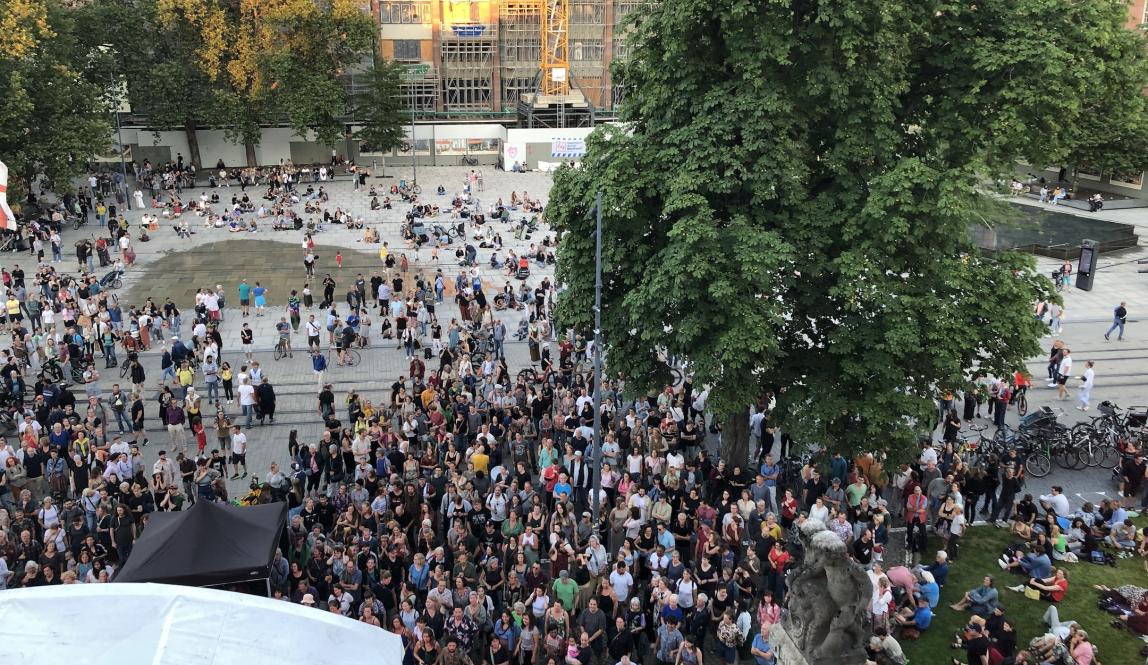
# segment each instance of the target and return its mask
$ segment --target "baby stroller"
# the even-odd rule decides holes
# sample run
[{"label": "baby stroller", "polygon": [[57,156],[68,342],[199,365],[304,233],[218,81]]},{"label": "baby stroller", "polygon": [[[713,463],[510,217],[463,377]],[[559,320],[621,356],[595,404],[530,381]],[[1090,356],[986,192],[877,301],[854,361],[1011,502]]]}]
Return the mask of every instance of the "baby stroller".
[{"label": "baby stroller", "polygon": [[514,334],[514,338],[519,341],[525,340],[529,335],[528,328],[529,330],[529,323],[525,318],[519,322],[517,331]]}]

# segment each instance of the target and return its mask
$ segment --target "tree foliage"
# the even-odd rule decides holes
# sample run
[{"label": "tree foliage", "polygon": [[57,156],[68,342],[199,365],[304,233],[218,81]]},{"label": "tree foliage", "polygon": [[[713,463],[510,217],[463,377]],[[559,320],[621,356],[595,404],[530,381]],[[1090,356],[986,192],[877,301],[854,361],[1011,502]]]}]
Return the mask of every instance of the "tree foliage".
[{"label": "tree foliage", "polygon": [[78,37],[84,30],[66,10],[50,0],[7,0],[0,3],[0,114],[0,157],[8,166],[12,177],[10,199],[16,202],[29,190],[36,176],[42,176],[62,190],[67,189],[74,178],[83,172],[90,158],[108,147],[111,119],[107,96],[108,83],[100,84],[93,71],[91,53]]},{"label": "tree foliage", "polygon": [[252,146],[259,142],[261,125],[285,121],[301,135],[313,130],[320,142],[331,144],[344,133],[340,119],[348,102],[339,77],[345,68],[374,45],[374,23],[354,0],[157,0],[158,24],[169,31],[190,31],[190,44],[185,48],[196,56],[194,62],[209,83],[213,121],[225,127],[231,139]]},{"label": "tree foliage", "polygon": [[[1085,130],[1096,113],[1136,106],[1144,81],[1144,44],[1139,34],[1123,30],[1124,5],[1116,0],[840,1],[666,0],[646,7],[631,36],[631,56],[617,71],[630,88],[621,112],[625,127],[602,127],[591,136],[581,169],[563,168],[556,175],[547,219],[562,229],[559,318],[582,331],[593,327],[594,192],[604,192],[604,280],[602,328],[611,373],[622,374],[633,392],[656,388],[668,378],[659,351],[687,359],[697,383],[711,385],[710,404],[721,415],[740,413],[767,389],[777,393],[772,418],[804,441],[849,451],[907,446],[931,417],[938,389],[963,385],[977,373],[1009,374],[1038,352],[1042,326],[1030,315],[1033,301],[1050,296],[1050,285],[1027,256],[1011,253],[983,256],[969,240],[969,225],[999,220],[1000,205],[982,193],[981,178],[1010,170],[1014,159],[1053,164],[1083,151],[1097,137]],[[1097,71],[1113,90],[1098,96]],[[1095,153],[1114,154],[1121,147],[1097,145]]]},{"label": "tree foliage", "polygon": [[403,68],[398,62],[377,59],[368,75],[368,83],[366,91],[353,100],[355,107],[355,116],[364,126],[356,133],[356,137],[368,144],[375,150],[385,152],[402,145],[406,139],[404,128],[407,110],[400,93]]}]

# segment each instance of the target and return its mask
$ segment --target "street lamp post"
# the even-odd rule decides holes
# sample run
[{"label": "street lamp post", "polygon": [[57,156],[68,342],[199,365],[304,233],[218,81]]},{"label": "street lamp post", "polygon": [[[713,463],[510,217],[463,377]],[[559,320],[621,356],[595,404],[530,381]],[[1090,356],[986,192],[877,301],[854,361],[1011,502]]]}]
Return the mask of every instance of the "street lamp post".
[{"label": "street lamp post", "polygon": [[[115,95],[115,105],[113,109],[116,127],[118,146],[118,151],[123,179],[122,186],[122,191],[125,204],[128,210],[132,210],[131,197],[127,187],[127,179],[126,162],[124,158],[124,147],[120,114],[119,110],[120,106],[119,92],[116,80],[115,58],[112,56],[113,69],[110,75],[111,90],[113,90]],[[113,46],[105,44],[98,47],[102,52],[109,53],[113,53]]]},{"label": "street lamp post", "polygon": [[601,364],[601,348],[602,342],[601,319],[602,266],[601,261],[602,239],[602,191],[596,192],[595,209],[596,219],[595,294],[594,365],[594,413],[592,455],[591,461],[592,469],[592,518],[594,525],[598,524],[600,512],[601,470],[602,461],[601,424],[601,403],[602,387]]},{"label": "street lamp post", "polygon": [[412,171],[412,187],[417,184],[417,144],[415,132],[416,131],[415,122],[415,92],[413,86],[410,89],[411,98],[410,103],[411,145]]}]

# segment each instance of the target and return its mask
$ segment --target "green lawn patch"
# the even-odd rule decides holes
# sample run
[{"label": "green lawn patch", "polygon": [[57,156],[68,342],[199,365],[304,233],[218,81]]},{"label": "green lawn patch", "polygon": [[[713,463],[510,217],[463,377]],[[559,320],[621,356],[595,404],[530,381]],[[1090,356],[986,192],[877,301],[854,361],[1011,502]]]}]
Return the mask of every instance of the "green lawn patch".
[{"label": "green lawn patch", "polygon": [[[1026,646],[1031,639],[1045,632],[1041,619],[1047,607],[1047,603],[1032,600],[1003,588],[1023,583],[1023,577],[1003,572],[995,562],[1010,541],[1008,531],[991,526],[980,526],[970,530],[962,542],[959,560],[953,564],[932,624],[919,640],[902,642],[903,649],[914,665],[929,665],[950,663],[953,656],[964,661],[964,651],[950,648],[953,635],[966,624],[970,613],[953,611],[948,606],[960,599],[964,592],[979,586],[985,573],[992,575],[997,583],[1007,616],[1015,622],[1019,645]],[[1109,625],[1113,617],[1097,609],[1098,592],[1091,587],[1097,584],[1115,587],[1126,583],[1148,588],[1148,576],[1139,558],[1117,560],[1117,568],[1084,562],[1063,565],[1069,576],[1069,591],[1058,607],[1060,620],[1076,620],[1088,632],[1090,639],[1099,649],[1099,660],[1105,665],[1145,665],[1145,658],[1138,653],[1145,643],[1125,630],[1118,630]],[[940,549],[940,538],[930,537],[930,553]]]}]

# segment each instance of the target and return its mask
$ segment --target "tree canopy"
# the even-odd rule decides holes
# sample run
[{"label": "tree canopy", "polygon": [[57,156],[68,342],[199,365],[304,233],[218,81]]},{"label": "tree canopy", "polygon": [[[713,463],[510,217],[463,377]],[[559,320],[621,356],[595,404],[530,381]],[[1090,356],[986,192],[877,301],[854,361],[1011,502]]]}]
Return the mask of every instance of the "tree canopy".
[{"label": "tree canopy", "polygon": [[95,59],[79,38],[83,28],[58,4],[41,0],[8,0],[0,3],[0,114],[0,157],[8,166],[12,177],[10,199],[16,203],[29,191],[36,177],[41,176],[65,189],[70,188],[70,181],[84,171],[90,157],[105,150],[109,144],[111,118],[108,91],[110,81],[99,77],[93,65]]},{"label": "tree canopy", "polygon": [[373,21],[355,0],[157,0],[157,24],[171,32],[189,31],[188,42],[183,46],[209,84],[212,121],[225,127],[230,138],[248,146],[248,161],[254,160],[254,146],[259,143],[261,125],[285,122],[302,135],[310,129],[321,143],[332,144],[344,134],[341,119],[347,108],[347,97],[340,77],[348,64],[357,63],[362,53],[371,51],[376,33]]},{"label": "tree canopy", "polygon": [[[977,372],[1008,376],[1038,351],[1043,328],[1030,313],[1036,299],[1052,297],[1049,280],[1037,274],[1031,257],[1007,252],[984,256],[970,242],[969,225],[999,220],[1002,206],[982,191],[984,179],[1010,171],[1015,159],[1050,165],[1089,151],[1119,161],[1125,143],[1105,143],[1095,115],[1141,108],[1146,75],[1141,34],[1123,29],[1124,5],[1116,0],[1007,0],[891,2],[885,0],[801,1],[666,0],[646,6],[630,37],[631,55],[616,73],[629,86],[619,127],[603,127],[591,135],[581,167],[557,172],[547,217],[564,233],[559,254],[559,320],[581,330],[593,329],[594,192],[604,192],[602,333],[610,373],[624,376],[632,393],[657,388],[669,379],[660,352],[686,359],[697,384],[711,385],[710,406],[734,425],[745,423],[746,407],[771,390],[777,402],[771,418],[802,441],[844,450],[905,449],[932,415],[938,390],[965,385]],[[744,426],[724,453],[744,461]],[[1098,78],[1111,87],[1099,95]]]},{"label": "tree canopy", "polygon": [[400,90],[403,70],[402,65],[394,61],[377,59],[368,74],[368,84],[365,91],[354,101],[356,118],[363,123],[363,127],[356,133],[356,138],[360,139],[376,151],[385,152],[402,145],[407,138],[403,127],[406,114],[406,107],[400,95]]}]

